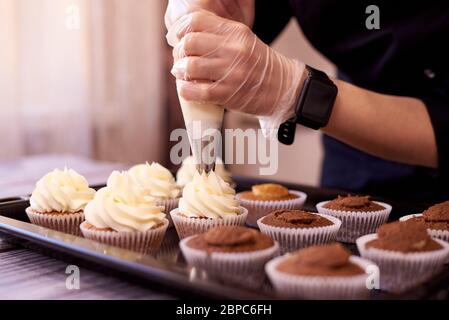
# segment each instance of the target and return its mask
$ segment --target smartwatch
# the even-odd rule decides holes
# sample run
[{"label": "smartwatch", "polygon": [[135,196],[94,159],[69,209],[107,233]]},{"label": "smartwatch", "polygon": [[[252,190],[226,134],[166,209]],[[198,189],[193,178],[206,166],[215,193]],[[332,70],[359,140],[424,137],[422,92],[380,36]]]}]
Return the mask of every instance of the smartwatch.
[{"label": "smartwatch", "polygon": [[294,141],[296,128],[296,124],[300,124],[309,128],[316,130],[326,126],[329,121],[338,91],[336,86],[325,73],[306,65],[307,76],[298,99],[295,110],[295,115],[280,126],[278,133],[278,139],[282,144],[291,145]]}]

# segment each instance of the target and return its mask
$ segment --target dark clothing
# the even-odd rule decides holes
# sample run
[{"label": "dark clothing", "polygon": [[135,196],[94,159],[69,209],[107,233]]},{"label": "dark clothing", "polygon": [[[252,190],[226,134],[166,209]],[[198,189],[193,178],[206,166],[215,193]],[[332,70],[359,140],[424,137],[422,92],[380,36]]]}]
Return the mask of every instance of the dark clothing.
[{"label": "dark clothing", "polygon": [[[259,37],[269,44],[281,31],[292,17],[296,18],[304,33],[313,46],[337,66],[340,78],[364,88],[386,94],[415,97],[423,100],[427,107],[433,126],[437,142],[439,159],[439,169],[435,170],[383,160],[359,151],[345,144],[325,136],[323,140],[325,151],[322,178],[322,186],[394,197],[432,202],[449,199],[449,17],[449,1],[414,2],[410,1],[389,1],[281,0],[272,1],[256,0],[256,15],[254,30]],[[376,4],[380,10],[380,30],[368,30],[365,25],[365,21],[369,14],[365,13],[366,6]]]}]

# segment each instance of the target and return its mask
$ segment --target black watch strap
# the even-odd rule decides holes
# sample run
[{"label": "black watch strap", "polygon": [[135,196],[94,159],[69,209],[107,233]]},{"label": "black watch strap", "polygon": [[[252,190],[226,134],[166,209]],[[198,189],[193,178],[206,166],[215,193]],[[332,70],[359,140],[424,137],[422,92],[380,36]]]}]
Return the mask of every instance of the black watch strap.
[{"label": "black watch strap", "polygon": [[295,111],[295,116],[283,123],[280,127],[278,133],[278,139],[282,144],[291,145],[294,141],[296,128],[296,124],[300,124],[313,129],[317,130],[327,125],[331,114],[338,90],[335,85],[324,72],[320,71],[309,66],[305,66],[308,74],[298,99]]}]

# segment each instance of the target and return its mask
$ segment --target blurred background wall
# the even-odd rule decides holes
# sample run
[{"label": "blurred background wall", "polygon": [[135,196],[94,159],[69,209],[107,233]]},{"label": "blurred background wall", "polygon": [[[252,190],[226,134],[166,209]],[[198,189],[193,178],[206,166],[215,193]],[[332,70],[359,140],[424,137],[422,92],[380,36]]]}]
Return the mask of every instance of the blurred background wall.
[{"label": "blurred background wall", "polygon": [[0,7],[0,140],[0,159],[13,159],[32,154],[55,153],[71,153],[101,159],[125,162],[136,162],[148,159],[162,160],[164,152],[164,140],[160,138],[165,129],[166,115],[164,111],[165,93],[165,76],[163,44],[163,5],[162,1],[146,0],[0,0]]},{"label": "blurred background wall", "polygon": [[[162,22],[167,0],[0,0],[0,164],[5,161],[16,161],[32,155],[67,154],[102,160],[131,164],[144,161],[160,161],[169,167],[169,133],[176,128],[183,127],[182,115],[179,109],[174,82],[169,72],[172,64],[171,49],[165,44],[165,28]],[[295,144],[289,147],[281,146],[279,173],[273,178],[316,185],[319,179],[322,154],[319,133],[299,127]],[[288,27],[272,46],[289,57],[297,58],[333,74],[333,66],[310,47],[294,21]],[[257,127],[258,123],[253,118],[227,112],[226,127]],[[248,175],[258,175],[258,167],[253,165],[232,165],[231,169],[235,174]]]}]

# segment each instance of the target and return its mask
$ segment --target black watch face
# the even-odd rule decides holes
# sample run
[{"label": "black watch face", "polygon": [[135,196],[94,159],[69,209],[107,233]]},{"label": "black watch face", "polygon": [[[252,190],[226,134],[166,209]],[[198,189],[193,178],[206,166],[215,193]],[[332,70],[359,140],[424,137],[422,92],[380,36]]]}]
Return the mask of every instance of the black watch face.
[{"label": "black watch face", "polygon": [[307,94],[302,110],[302,116],[310,120],[319,124],[322,126],[326,125],[329,120],[330,115],[337,93],[337,87],[334,85],[329,83],[325,83],[321,81],[312,79],[313,80],[308,83]]}]

